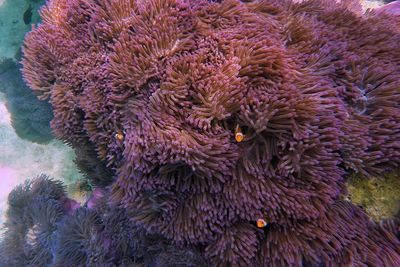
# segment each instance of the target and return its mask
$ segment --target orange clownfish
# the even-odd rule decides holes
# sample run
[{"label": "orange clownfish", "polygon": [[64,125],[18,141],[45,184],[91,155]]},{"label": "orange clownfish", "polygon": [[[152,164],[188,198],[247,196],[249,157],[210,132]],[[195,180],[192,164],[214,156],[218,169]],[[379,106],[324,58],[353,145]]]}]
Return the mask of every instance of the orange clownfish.
[{"label": "orange clownfish", "polygon": [[120,130],[119,132],[115,134],[115,138],[119,141],[123,141],[124,140],[124,136],[122,132]]},{"label": "orange clownfish", "polygon": [[257,219],[256,223],[258,228],[265,228],[263,227],[267,226],[267,222],[263,219]]},{"label": "orange clownfish", "polygon": [[241,142],[243,141],[245,136],[241,130],[240,126],[238,124],[235,129],[235,139],[237,142]]}]

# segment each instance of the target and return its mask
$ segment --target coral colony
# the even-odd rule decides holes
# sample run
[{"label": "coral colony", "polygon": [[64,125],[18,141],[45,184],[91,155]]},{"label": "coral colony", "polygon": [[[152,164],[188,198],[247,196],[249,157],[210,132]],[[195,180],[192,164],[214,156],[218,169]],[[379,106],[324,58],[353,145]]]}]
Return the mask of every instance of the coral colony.
[{"label": "coral colony", "polygon": [[314,0],[297,3],[287,0],[244,1],[166,0],[50,0],[41,11],[43,22],[26,36],[24,47],[23,72],[25,80],[38,97],[51,103],[54,113],[52,128],[56,136],[76,149],[78,164],[96,189],[88,202],[82,206],[67,197],[61,184],[43,175],[16,188],[10,195],[5,237],[0,250],[0,266],[389,266],[400,266],[399,224],[394,220],[378,224],[369,219],[362,209],[345,200],[347,175],[357,173],[366,177],[385,173],[400,167],[400,35],[398,18],[384,13],[358,13],[356,1],[333,2],[326,0]]}]

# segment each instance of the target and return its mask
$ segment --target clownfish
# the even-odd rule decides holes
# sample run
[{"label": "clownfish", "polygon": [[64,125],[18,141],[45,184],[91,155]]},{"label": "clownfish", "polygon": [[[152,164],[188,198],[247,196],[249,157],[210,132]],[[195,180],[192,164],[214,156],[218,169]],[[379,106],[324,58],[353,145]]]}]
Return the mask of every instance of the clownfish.
[{"label": "clownfish", "polygon": [[267,226],[267,222],[263,219],[257,219],[256,223],[258,228],[263,228]]},{"label": "clownfish", "polygon": [[237,125],[235,129],[235,140],[238,142],[242,142],[244,140],[245,136],[242,131],[239,125]]},{"label": "clownfish", "polygon": [[119,141],[123,141],[124,140],[124,136],[122,132],[120,130],[119,132],[115,134],[115,138]]}]

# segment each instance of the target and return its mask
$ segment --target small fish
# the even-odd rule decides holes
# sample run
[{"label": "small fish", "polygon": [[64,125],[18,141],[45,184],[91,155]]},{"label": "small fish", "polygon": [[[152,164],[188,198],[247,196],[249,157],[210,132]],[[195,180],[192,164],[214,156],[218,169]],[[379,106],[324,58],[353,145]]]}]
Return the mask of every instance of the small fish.
[{"label": "small fish", "polygon": [[237,142],[241,142],[243,141],[245,136],[241,130],[240,126],[238,124],[235,129],[235,139]]},{"label": "small fish", "polygon": [[263,228],[267,226],[267,222],[263,219],[258,219],[256,223],[257,223],[257,227],[259,228]]},{"label": "small fish", "polygon": [[32,19],[32,11],[33,9],[30,3],[29,6],[25,12],[24,11],[23,17],[24,23],[27,25],[31,23]]},{"label": "small fish", "polygon": [[115,134],[115,138],[119,141],[123,141],[124,140],[124,136],[122,132],[119,131],[119,132]]}]

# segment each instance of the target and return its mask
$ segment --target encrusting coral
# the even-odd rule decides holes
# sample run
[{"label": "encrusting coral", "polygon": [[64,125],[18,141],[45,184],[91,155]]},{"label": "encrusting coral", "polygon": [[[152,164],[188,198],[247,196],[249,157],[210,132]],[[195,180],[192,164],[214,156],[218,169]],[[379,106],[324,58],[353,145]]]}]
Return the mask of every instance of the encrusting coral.
[{"label": "encrusting coral", "polygon": [[[371,222],[361,209],[339,198],[346,192],[345,176],[354,172],[365,176],[378,175],[400,166],[400,35],[395,25],[400,25],[397,18],[384,13],[357,13],[355,0],[336,3],[326,0],[313,0],[296,3],[285,0],[246,1],[162,0],[141,1],[137,0],[50,0],[41,11],[43,22],[25,37],[23,71],[26,81],[40,99],[48,99],[54,108],[53,129],[57,137],[77,148],[93,143],[98,157],[112,174],[111,201],[125,211],[131,223],[150,234],[162,236],[177,245],[197,249],[211,266],[396,266],[400,265],[400,244],[395,223],[378,225]],[[257,228],[260,219],[268,224],[263,228]]]}]

